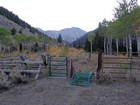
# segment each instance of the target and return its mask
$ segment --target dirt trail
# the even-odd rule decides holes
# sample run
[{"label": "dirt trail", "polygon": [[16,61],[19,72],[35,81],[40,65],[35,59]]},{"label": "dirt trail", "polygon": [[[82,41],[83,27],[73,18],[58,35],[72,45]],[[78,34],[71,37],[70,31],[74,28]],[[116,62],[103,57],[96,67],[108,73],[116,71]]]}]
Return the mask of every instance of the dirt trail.
[{"label": "dirt trail", "polygon": [[89,87],[85,87],[73,86],[69,85],[68,80],[64,79],[41,79],[25,85],[21,85],[13,88],[8,91],[1,93],[0,94],[0,105],[140,105],[140,84],[136,84],[127,82],[116,82],[112,84],[108,85],[99,85],[94,83]]}]

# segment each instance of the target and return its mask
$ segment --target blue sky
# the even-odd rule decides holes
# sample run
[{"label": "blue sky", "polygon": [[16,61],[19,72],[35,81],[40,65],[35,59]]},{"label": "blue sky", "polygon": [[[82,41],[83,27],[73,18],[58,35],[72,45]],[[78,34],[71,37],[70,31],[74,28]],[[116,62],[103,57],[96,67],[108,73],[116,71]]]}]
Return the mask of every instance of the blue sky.
[{"label": "blue sky", "polygon": [[[111,20],[113,17],[113,9],[119,4],[115,1],[117,0],[0,0],[0,6],[2,6],[6,8],[10,11],[19,16],[19,18],[20,18],[28,23],[32,26],[34,27],[38,27],[44,30],[59,30],[64,28],[77,27],[78,27],[86,31],[90,31],[93,30],[98,27],[98,23],[102,21],[105,17],[107,20]],[[138,4],[140,4],[139,2],[138,0]]]}]

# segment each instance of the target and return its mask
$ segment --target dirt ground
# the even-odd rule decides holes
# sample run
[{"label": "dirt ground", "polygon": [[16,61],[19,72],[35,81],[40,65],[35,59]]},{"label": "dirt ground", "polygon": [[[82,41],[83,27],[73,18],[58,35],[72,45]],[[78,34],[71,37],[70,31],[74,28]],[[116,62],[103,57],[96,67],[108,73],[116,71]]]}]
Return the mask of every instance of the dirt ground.
[{"label": "dirt ground", "polygon": [[[16,86],[7,91],[0,93],[0,105],[140,105],[140,83],[134,83],[126,81],[116,81],[111,84],[97,84],[93,82],[90,87],[71,86],[69,83],[70,82],[68,79],[52,78],[48,78],[44,77],[46,78],[41,78],[38,80],[21,85]],[[79,56],[73,57],[73,63],[75,70],[83,69],[81,70],[84,71],[90,71],[94,69],[97,63],[97,56],[92,57],[91,61],[88,58],[88,54],[86,55],[79,54]]]},{"label": "dirt ground", "polygon": [[0,105],[140,105],[140,84],[138,83],[136,84],[128,82],[114,82],[113,84],[103,85],[97,84],[93,82],[93,84],[89,87],[72,86],[70,85],[68,80],[66,79],[46,78],[44,79],[40,79],[27,84],[21,85],[20,85],[0,94]]}]

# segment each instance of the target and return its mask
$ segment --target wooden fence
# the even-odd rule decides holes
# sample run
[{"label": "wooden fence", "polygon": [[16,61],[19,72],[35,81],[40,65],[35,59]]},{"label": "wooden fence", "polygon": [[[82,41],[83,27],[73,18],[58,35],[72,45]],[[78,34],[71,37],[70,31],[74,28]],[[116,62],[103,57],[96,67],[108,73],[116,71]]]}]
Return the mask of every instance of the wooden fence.
[{"label": "wooden fence", "polygon": [[[4,59],[0,58],[0,73],[3,72],[19,72],[34,73],[36,74],[35,79],[37,79],[39,75],[40,71],[41,73],[41,69],[43,69],[47,70],[47,73],[48,71],[50,77],[62,77],[69,78],[69,80],[72,76],[74,71],[73,72],[74,68],[73,70],[72,60],[65,56],[58,56],[60,57],[54,56],[49,55],[51,54],[43,53],[45,54],[36,55],[34,55],[38,57],[37,60],[33,60],[27,59],[29,58],[25,55],[16,56],[16,58],[14,57],[2,58]],[[36,69],[35,67],[36,65]]]},{"label": "wooden fence", "polygon": [[[123,56],[121,52],[119,55],[113,54],[115,55],[108,55],[102,54],[100,53],[98,61],[99,61],[98,64],[100,72],[105,73],[111,74],[112,77],[116,79],[133,79],[140,80],[140,57],[133,56],[129,57],[127,56],[123,53],[124,54]],[[136,53],[135,54],[136,56]]]}]

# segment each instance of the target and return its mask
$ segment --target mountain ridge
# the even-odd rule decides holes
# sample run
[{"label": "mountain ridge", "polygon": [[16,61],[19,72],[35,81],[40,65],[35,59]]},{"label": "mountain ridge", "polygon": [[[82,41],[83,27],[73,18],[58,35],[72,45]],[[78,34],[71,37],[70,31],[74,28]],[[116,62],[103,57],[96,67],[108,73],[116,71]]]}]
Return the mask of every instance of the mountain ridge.
[{"label": "mountain ridge", "polygon": [[60,33],[61,35],[63,40],[67,41],[67,42],[71,43],[75,40],[79,38],[85,34],[87,33],[87,32],[77,27],[73,27],[69,28],[65,28],[60,30],[50,30],[44,31],[44,33],[53,38],[57,38]]}]

